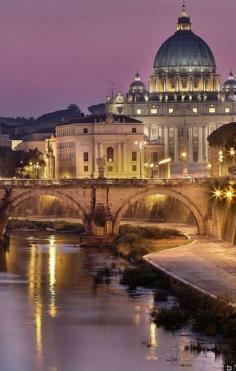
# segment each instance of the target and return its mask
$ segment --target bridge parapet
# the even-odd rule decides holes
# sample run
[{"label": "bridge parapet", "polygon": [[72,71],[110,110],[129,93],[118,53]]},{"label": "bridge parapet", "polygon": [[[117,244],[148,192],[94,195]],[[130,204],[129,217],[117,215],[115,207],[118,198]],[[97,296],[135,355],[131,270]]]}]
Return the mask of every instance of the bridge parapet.
[{"label": "bridge parapet", "polygon": [[[61,187],[65,186],[78,187],[89,187],[94,186],[98,187],[111,186],[140,186],[142,187],[148,185],[164,185],[173,186],[180,185],[205,184],[209,184],[215,181],[219,180],[219,178],[215,179],[209,178],[191,178],[165,179],[161,179],[156,179],[0,179],[0,188],[7,187],[36,187],[34,186],[55,187],[59,186]],[[224,178],[220,178],[221,181]],[[233,178],[232,181],[236,181]]]}]

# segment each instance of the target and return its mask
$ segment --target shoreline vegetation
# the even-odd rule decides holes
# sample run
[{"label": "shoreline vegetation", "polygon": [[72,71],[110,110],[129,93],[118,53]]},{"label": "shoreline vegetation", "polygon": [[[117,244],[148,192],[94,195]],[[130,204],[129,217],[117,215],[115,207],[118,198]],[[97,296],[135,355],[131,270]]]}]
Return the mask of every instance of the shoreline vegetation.
[{"label": "shoreline vegetation", "polygon": [[[183,284],[169,277],[143,260],[143,256],[149,253],[176,247],[185,244],[189,242],[181,233],[175,230],[166,230],[153,227],[136,227],[128,225],[124,225],[120,227],[120,232],[113,245],[115,252],[119,255],[128,260],[131,265],[124,270],[121,279],[121,284],[127,286],[129,291],[134,290],[139,287],[148,288],[153,290],[154,300],[154,305],[150,314],[152,320],[157,326],[161,326],[167,331],[176,331],[189,325],[194,331],[212,338],[217,339],[216,344],[211,349],[217,356],[220,352],[226,360],[236,359],[236,311],[230,304],[230,298],[224,297],[215,299]],[[186,351],[199,352],[203,352],[207,349],[206,345],[200,342],[186,345]],[[166,305],[160,305],[160,302],[166,302]],[[172,297],[171,304],[168,298]]]},{"label": "shoreline vegetation", "polygon": [[46,231],[58,233],[75,233],[79,234],[84,232],[84,228],[82,224],[80,223],[75,222],[71,222],[64,220],[38,220],[40,221],[34,220],[20,220],[16,218],[17,219],[11,219],[8,224],[7,231],[10,232],[14,230],[29,231]]}]

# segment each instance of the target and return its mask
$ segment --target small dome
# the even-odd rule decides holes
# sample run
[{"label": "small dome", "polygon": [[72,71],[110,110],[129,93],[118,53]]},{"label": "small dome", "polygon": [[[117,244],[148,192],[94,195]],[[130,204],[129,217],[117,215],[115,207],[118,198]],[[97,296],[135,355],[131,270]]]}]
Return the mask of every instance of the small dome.
[{"label": "small dome", "polygon": [[129,89],[129,93],[135,94],[140,93],[138,94],[142,94],[146,93],[146,88],[145,84],[141,81],[139,73],[137,73],[134,80],[130,85]]},{"label": "small dome", "polygon": [[223,88],[226,91],[232,91],[236,90],[236,80],[234,79],[234,75],[232,71],[231,71],[229,75],[228,80],[224,83]]},{"label": "small dome", "polygon": [[156,56],[154,63],[154,72],[158,73],[163,71],[168,72],[207,72],[216,72],[216,63],[212,52],[206,42],[192,32],[190,19],[187,14],[185,5],[183,5],[181,15],[178,20],[177,27],[177,32],[166,40],[160,48]]}]

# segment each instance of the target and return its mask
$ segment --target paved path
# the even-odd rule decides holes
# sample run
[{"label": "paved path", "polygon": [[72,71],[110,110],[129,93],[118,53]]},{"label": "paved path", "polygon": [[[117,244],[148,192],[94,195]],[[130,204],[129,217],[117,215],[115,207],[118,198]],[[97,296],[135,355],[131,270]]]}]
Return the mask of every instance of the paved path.
[{"label": "paved path", "polygon": [[206,292],[214,296],[229,296],[232,302],[236,305],[236,246],[220,241],[210,241],[203,239],[192,242],[192,244],[163,251],[151,254],[145,256],[145,259],[155,266],[165,271],[179,280],[194,286],[201,290]]}]

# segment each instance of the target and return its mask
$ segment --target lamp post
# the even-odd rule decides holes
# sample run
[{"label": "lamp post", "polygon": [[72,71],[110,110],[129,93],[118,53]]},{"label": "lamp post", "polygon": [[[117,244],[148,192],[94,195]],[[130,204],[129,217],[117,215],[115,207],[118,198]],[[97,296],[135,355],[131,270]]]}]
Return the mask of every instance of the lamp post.
[{"label": "lamp post", "polygon": [[221,149],[218,153],[218,174],[220,178],[222,175],[222,169],[224,158],[223,152]]},{"label": "lamp post", "polygon": [[110,157],[107,162],[107,177],[108,179],[109,171],[109,163],[113,162],[112,161],[112,160]]},{"label": "lamp post", "polygon": [[161,165],[165,165],[166,163],[167,167],[167,179],[171,179],[171,163],[172,159],[171,158],[167,158],[162,160],[158,163],[159,167]]},{"label": "lamp post", "polygon": [[183,176],[185,174],[187,174],[188,170],[187,172],[187,167],[185,167],[185,163],[187,159],[187,153],[185,152],[181,152],[180,156],[182,161],[182,172]]},{"label": "lamp post", "polygon": [[142,152],[143,148],[146,143],[145,141],[137,141],[136,140],[135,145],[138,145],[139,147],[139,154],[140,160],[139,158],[140,172],[140,179],[142,179]]}]

